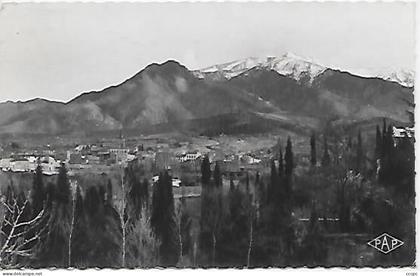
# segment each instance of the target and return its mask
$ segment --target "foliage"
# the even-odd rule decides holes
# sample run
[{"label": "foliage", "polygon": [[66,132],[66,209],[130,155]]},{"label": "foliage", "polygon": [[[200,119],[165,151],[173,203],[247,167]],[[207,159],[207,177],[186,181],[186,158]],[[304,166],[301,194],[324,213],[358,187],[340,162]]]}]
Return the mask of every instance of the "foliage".
[{"label": "foliage", "polygon": [[310,140],[311,156],[310,161],[312,166],[316,166],[317,161],[316,148],[316,141],[315,134],[314,132],[311,136]]},{"label": "foliage", "polygon": [[158,263],[158,254],[160,245],[158,240],[153,233],[149,215],[146,207],[142,207],[140,216],[137,219],[130,227],[128,230],[127,243],[127,251],[128,259],[127,263],[128,267],[155,267]]},{"label": "foliage", "polygon": [[151,224],[154,232],[160,243],[159,254],[160,264],[167,266],[175,266],[178,261],[179,245],[177,237],[177,230],[175,218],[174,202],[171,177],[166,170],[165,172],[159,175],[159,180],[154,184],[153,191],[152,205]]}]

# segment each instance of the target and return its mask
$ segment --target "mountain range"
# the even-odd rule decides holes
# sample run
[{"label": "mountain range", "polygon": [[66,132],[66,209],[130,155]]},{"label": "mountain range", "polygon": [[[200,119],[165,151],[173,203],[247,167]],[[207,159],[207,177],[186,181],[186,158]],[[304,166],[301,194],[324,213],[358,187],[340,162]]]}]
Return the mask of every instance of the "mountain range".
[{"label": "mountain range", "polygon": [[161,64],[151,64],[121,84],[109,87],[101,91],[86,92],[66,103],[37,99],[24,102],[10,102],[0,103],[0,134],[23,135],[43,134],[50,135],[70,134],[75,135],[124,129],[145,132],[186,131],[203,134],[258,132],[281,128],[292,129],[296,131],[316,129],[328,122],[344,125],[384,118],[388,118],[402,124],[410,123],[414,106],[413,86],[409,83],[411,74],[376,77],[364,77],[322,66],[291,54],[287,54],[280,57],[252,58],[213,66],[199,70],[190,70],[176,61],[171,60]]},{"label": "mountain range", "polygon": [[[192,72],[199,78],[230,79],[254,68],[258,68],[275,71],[282,75],[288,76],[302,82],[302,80],[311,82],[316,77],[329,68],[310,59],[301,57],[289,52],[288,52],[278,57],[271,56],[265,57],[251,57],[222,64],[215,65]],[[363,73],[355,74],[365,77],[376,77],[395,82],[407,87],[414,87],[414,71],[403,69],[387,72],[380,71],[375,73]]]}]

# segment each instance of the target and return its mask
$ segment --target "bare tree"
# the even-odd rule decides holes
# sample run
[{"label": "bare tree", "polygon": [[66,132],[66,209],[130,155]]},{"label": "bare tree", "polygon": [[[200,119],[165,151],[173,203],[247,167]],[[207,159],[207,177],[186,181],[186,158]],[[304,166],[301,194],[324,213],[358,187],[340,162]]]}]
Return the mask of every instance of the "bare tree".
[{"label": "bare tree", "polygon": [[126,242],[128,221],[128,217],[126,216],[127,202],[127,192],[125,188],[124,169],[124,163],[121,163],[121,171],[120,175],[121,179],[120,178],[121,184],[121,199],[117,207],[118,212],[120,221],[120,225],[122,230],[122,258],[121,263],[122,261],[122,267],[126,267]]},{"label": "bare tree", "polygon": [[247,255],[247,265],[248,269],[250,267],[251,255],[253,243],[253,232],[254,216],[255,208],[253,203],[250,203],[249,216],[249,221],[250,225],[249,232],[249,239]]},{"label": "bare tree", "polygon": [[211,222],[212,244],[212,265],[215,265],[216,260],[216,256],[217,236],[219,235],[220,227],[222,216],[221,211],[222,213],[221,206],[221,191],[217,189],[213,190],[215,202],[214,203],[215,205],[210,217]]},{"label": "bare tree", "polygon": [[3,268],[15,268],[21,266],[22,259],[33,257],[36,246],[47,227],[40,225],[44,216],[45,209],[41,210],[34,218],[28,220],[24,218],[23,214],[28,210],[28,201],[27,197],[23,203],[19,203],[16,197],[14,195],[13,198],[7,202],[4,197],[1,200],[1,227],[0,234],[2,238],[1,240],[0,257],[0,266]]},{"label": "bare tree", "polygon": [[71,252],[72,242],[72,238],[74,227],[75,216],[76,200],[77,181],[71,181],[72,201],[71,199],[72,205],[71,221],[69,235],[68,254],[68,267],[71,267]]},{"label": "bare tree", "polygon": [[182,203],[179,203],[178,206],[176,213],[176,218],[178,231],[179,247],[179,263],[182,264],[183,264],[183,251],[182,232]]},{"label": "bare tree", "polygon": [[127,255],[128,265],[131,267],[152,267],[156,266],[159,257],[158,253],[160,244],[158,239],[154,235],[150,222],[150,217],[147,211],[147,207],[143,207],[141,211],[141,215],[139,217],[129,228],[127,232]]}]

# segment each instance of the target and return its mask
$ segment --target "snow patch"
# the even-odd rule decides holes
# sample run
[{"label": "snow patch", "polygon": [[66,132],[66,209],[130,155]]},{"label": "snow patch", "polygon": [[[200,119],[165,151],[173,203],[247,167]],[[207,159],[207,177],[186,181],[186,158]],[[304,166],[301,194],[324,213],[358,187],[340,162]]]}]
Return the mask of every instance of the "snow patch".
[{"label": "snow patch", "polygon": [[[219,75],[229,79],[230,79],[245,73],[251,69],[273,70],[281,74],[292,78],[298,81],[305,80],[311,83],[315,78],[329,68],[334,69],[320,64],[308,58],[301,57],[289,52],[288,52],[278,57],[271,56],[265,57],[252,57],[212,66],[198,70],[193,71],[193,74],[198,78],[203,79],[207,76]],[[407,87],[413,87],[414,85],[415,74],[413,70],[406,70],[396,70],[376,72],[371,71],[361,70],[352,73],[352,74],[365,77],[376,77],[395,82]]]}]

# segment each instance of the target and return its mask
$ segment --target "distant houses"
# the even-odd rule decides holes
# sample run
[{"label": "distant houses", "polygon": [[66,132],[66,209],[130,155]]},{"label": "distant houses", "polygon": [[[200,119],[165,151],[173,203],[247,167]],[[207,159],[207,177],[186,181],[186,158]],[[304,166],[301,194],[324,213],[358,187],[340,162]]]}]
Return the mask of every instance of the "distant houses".
[{"label": "distant houses", "polygon": [[207,145],[203,143],[185,142],[179,142],[175,140],[166,140],[159,138],[148,138],[140,141],[132,140],[110,139],[89,144],[67,145],[56,147],[47,145],[32,149],[32,152],[22,152],[26,149],[3,152],[3,157],[0,161],[0,170],[15,172],[34,172],[39,163],[45,174],[52,175],[57,173],[62,163],[66,164],[69,174],[76,174],[85,170],[96,172],[105,172],[120,164],[134,161],[141,165],[145,170],[154,174],[166,170],[186,181],[191,185],[199,181],[197,176],[200,172],[201,162],[204,156],[208,154],[212,167],[218,164],[223,173],[240,173],[246,170],[258,170],[265,163],[265,155],[258,152],[236,152],[232,149],[221,148],[216,144]]},{"label": "distant houses", "polygon": [[181,162],[195,161],[196,160],[201,157],[201,154],[197,151],[190,151],[186,152],[180,153],[176,155],[176,159]]},{"label": "distant houses", "polygon": [[52,157],[48,156],[37,157],[33,156],[20,156],[13,158],[6,158],[0,159],[0,167],[3,171],[20,172],[34,172],[39,163],[40,167],[41,165],[42,170],[45,175],[52,175],[57,174],[61,163]]},{"label": "distant houses", "polygon": [[109,148],[109,153],[114,156],[116,162],[125,162],[130,160],[128,159],[134,159],[131,157],[129,157],[129,149],[127,148],[111,148],[110,150]]},{"label": "distant houses", "polygon": [[51,175],[58,174],[58,171],[61,165],[61,162],[56,160],[53,157],[47,156],[46,157],[40,158],[40,163],[43,173],[47,175]]},{"label": "distant houses", "polygon": [[35,166],[36,166],[35,162],[31,163],[28,159],[23,157],[19,157],[19,158],[12,159],[12,160],[10,163],[10,170],[14,172],[18,172],[33,171],[35,170]]},{"label": "distant houses", "polygon": [[[172,186],[175,187],[180,187],[181,185],[181,180],[177,177],[172,177]],[[153,184],[158,182],[159,180],[159,175],[156,175],[152,177],[152,182]]]},{"label": "distant houses", "polygon": [[397,138],[402,138],[406,137],[410,138],[414,138],[414,127],[393,127],[393,137],[399,139]]}]

